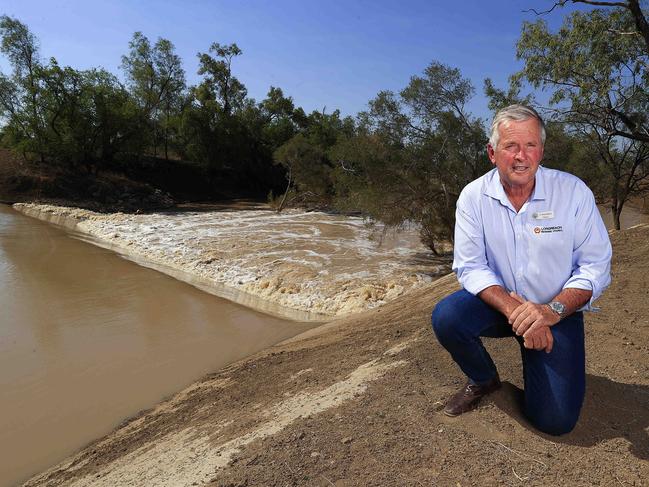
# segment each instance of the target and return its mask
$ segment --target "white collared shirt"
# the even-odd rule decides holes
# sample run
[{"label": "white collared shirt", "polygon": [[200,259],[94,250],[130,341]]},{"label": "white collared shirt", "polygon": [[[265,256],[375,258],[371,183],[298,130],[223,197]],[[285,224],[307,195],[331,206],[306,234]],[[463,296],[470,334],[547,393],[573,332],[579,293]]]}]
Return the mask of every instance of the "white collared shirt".
[{"label": "white collared shirt", "polygon": [[464,187],[457,201],[453,268],[461,285],[474,296],[489,286],[498,285],[516,293],[535,303],[548,303],[565,288],[575,288],[593,291],[591,301],[581,310],[593,310],[592,304],[610,283],[610,263],[612,252],[609,237],[591,191],[580,179],[570,174],[540,166],[535,176],[535,186],[531,196],[517,214],[505,193],[496,168]]}]

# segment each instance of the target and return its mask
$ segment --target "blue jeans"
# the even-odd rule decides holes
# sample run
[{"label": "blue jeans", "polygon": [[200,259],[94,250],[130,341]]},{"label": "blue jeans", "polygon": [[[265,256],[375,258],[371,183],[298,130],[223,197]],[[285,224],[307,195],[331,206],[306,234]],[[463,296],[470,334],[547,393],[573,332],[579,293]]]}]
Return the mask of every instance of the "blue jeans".
[{"label": "blue jeans", "polygon": [[461,290],[446,297],[437,304],[432,313],[432,326],[438,340],[471,381],[478,384],[487,383],[496,376],[497,370],[490,356],[484,347],[479,337],[517,337],[521,350],[525,391],[524,413],[536,428],[551,435],[560,435],[570,432],[577,422],[585,393],[585,360],[583,314],[579,311],[565,318],[551,328],[555,340],[551,353],[523,348],[523,339],[515,335],[503,315],[466,290]]}]

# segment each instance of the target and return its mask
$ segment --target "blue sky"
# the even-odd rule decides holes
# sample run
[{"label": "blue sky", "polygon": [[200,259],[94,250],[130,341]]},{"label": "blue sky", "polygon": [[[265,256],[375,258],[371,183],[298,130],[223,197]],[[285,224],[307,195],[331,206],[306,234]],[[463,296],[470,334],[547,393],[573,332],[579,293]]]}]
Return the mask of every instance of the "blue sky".
[{"label": "blue sky", "polygon": [[[475,85],[476,95],[469,108],[477,116],[490,117],[482,91],[483,78],[490,76],[499,87],[506,87],[508,76],[519,67],[515,57],[515,45],[523,20],[535,20],[534,14],[522,12],[530,7],[541,9],[551,6],[551,0],[403,0],[399,1],[339,0],[247,0],[175,1],[80,0],[57,1],[3,0],[0,12],[17,18],[28,26],[40,41],[42,58],[56,57],[60,64],[82,69],[101,66],[119,75],[120,56],[127,52],[129,41],[135,31],[142,31],[153,43],[160,36],[172,41],[183,61],[189,83],[198,83],[196,53],[206,52],[212,42],[227,44],[236,42],[244,53],[234,64],[234,73],[248,88],[249,96],[262,100],[271,85],[280,87],[307,111],[339,108],[343,114],[355,115],[382,89],[398,91],[407,85],[410,77],[421,73],[433,59],[460,69]],[[545,17],[551,26],[558,26],[570,9],[564,7]],[[0,59],[0,68],[7,73],[8,64]]]}]

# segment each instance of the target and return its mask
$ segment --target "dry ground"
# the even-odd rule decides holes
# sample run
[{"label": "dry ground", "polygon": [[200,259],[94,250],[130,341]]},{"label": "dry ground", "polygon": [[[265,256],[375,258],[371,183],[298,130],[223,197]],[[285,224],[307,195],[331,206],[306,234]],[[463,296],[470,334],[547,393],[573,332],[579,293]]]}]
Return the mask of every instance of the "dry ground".
[{"label": "dry ground", "polygon": [[451,420],[440,413],[442,401],[463,383],[457,368],[435,340],[429,326],[429,314],[436,301],[457,288],[452,275],[372,311],[333,322],[213,374],[153,410],[144,413],[57,467],[31,480],[27,485],[163,486],[170,485],[261,486],[287,485],[344,486],[438,485],[442,486],[495,485],[649,485],[649,225],[614,234],[613,284],[600,301],[601,313],[587,315],[587,394],[580,421],[573,432],[557,439],[532,430],[519,411],[522,378],[518,346],[512,338],[486,341],[506,385],[475,411]]}]

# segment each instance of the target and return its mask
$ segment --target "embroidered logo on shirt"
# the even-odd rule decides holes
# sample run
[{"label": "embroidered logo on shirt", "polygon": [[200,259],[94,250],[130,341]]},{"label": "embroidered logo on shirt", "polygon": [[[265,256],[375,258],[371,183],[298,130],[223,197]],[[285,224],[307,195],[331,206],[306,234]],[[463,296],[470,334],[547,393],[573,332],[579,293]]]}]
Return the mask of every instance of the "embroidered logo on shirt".
[{"label": "embroidered logo on shirt", "polygon": [[558,225],[560,226],[554,226],[534,227],[533,231],[535,234],[550,233],[554,233],[561,232],[563,231],[562,226]]}]

